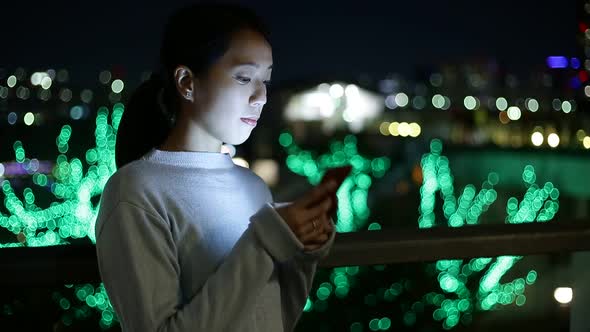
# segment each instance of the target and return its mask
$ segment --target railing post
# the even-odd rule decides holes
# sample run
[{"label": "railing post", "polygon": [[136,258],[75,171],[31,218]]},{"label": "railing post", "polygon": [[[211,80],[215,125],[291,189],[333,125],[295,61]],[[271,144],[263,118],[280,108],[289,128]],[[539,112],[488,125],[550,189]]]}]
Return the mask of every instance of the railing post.
[{"label": "railing post", "polygon": [[576,252],[572,254],[572,265],[573,283],[572,287],[573,291],[573,296],[571,304],[570,317],[570,332],[590,332],[590,252]]}]

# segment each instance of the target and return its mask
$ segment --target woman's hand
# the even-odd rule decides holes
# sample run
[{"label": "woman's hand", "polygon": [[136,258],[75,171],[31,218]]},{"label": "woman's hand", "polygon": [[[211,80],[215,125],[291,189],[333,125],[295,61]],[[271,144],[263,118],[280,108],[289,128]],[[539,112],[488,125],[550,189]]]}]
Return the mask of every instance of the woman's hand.
[{"label": "woman's hand", "polygon": [[334,194],[337,189],[336,182],[331,181],[313,188],[302,197],[291,204],[277,209],[276,210],[287,224],[299,240],[304,246],[304,250],[308,251],[316,249],[320,247],[329,239],[330,235],[334,230],[331,222],[329,212],[338,203],[333,201]]}]

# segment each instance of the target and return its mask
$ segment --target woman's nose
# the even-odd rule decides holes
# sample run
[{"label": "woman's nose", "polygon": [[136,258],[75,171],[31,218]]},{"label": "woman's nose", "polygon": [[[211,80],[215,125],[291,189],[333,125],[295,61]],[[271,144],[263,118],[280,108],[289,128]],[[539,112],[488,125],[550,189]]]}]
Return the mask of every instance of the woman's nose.
[{"label": "woman's nose", "polygon": [[266,88],[265,84],[261,83],[256,89],[252,95],[250,99],[250,103],[252,106],[256,106],[260,107],[264,105],[267,101],[266,92]]}]

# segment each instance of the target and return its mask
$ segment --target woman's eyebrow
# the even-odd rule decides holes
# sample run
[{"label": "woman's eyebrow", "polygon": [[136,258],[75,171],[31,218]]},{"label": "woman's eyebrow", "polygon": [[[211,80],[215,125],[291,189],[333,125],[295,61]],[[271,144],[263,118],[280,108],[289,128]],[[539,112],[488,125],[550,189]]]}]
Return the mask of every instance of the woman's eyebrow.
[{"label": "woman's eyebrow", "polygon": [[[261,67],[260,66],[258,63],[252,62],[242,62],[234,65],[234,67],[247,66],[249,66],[257,68],[257,69]],[[271,64],[268,68],[268,70],[272,69],[273,65]]]}]

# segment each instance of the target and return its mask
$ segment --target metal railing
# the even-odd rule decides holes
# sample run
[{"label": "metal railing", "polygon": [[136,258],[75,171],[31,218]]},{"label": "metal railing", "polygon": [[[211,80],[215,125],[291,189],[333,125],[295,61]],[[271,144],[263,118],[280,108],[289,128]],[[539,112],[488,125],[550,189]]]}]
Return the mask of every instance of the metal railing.
[{"label": "metal railing", "polygon": [[[377,231],[365,231],[349,233],[338,233],[330,254],[320,262],[320,267],[350,266],[435,261],[441,259],[448,259],[497,256],[504,255],[522,255],[564,253],[576,251],[590,251],[590,221],[580,221],[576,222],[557,222],[502,225],[479,225],[456,228],[440,227],[425,229],[384,229]],[[0,284],[5,285],[56,285],[100,282],[95,249],[94,245],[72,245],[35,248],[8,248],[0,249]]]}]

